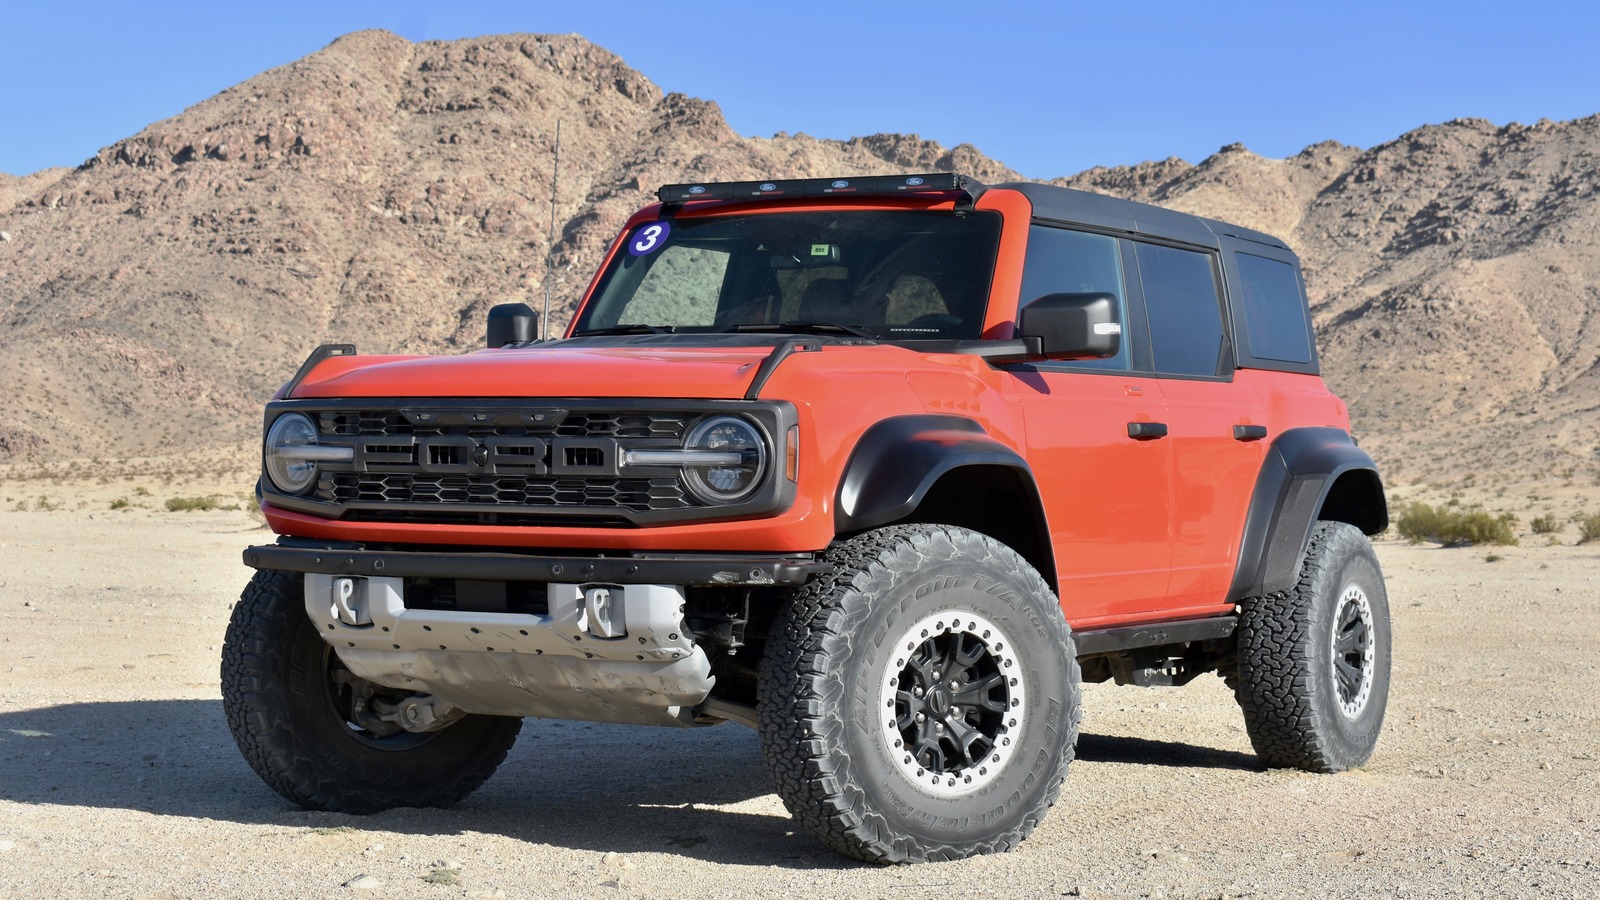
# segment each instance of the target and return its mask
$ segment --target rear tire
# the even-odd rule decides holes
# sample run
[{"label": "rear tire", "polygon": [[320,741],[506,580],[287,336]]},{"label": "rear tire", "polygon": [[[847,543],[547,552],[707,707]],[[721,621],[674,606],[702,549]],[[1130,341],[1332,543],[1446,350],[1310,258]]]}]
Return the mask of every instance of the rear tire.
[{"label": "rear tire", "polygon": [[437,732],[377,734],[358,725],[350,709],[352,687],[402,697],[406,692],[377,687],[354,677],[318,633],[305,611],[301,576],[293,573],[258,570],[234,608],[223,648],[221,671],[223,703],[230,729],[247,762],[268,785],[289,800],[307,809],[363,814],[396,807],[434,807],[452,804],[473,791],[492,774],[513,744],[522,724],[519,718],[469,715]]},{"label": "rear tire", "polygon": [[836,570],[799,591],[775,622],[761,665],[759,714],[762,749],[787,809],[820,841],[848,857],[882,863],[951,859],[1012,849],[1030,833],[1056,799],[1074,751],[1079,719],[1080,674],[1070,634],[1054,595],[1035,571],[1009,547],[980,534],[944,525],[907,525],[881,529],[840,544],[824,557]]},{"label": "rear tire", "polygon": [[1319,521],[1308,544],[1299,581],[1289,592],[1245,601],[1240,619],[1235,690],[1255,752],[1267,766],[1335,773],[1364,764],[1373,752],[1385,714],[1390,677],[1391,636],[1387,598],[1377,559],[1367,538],[1356,528],[1343,522]]}]

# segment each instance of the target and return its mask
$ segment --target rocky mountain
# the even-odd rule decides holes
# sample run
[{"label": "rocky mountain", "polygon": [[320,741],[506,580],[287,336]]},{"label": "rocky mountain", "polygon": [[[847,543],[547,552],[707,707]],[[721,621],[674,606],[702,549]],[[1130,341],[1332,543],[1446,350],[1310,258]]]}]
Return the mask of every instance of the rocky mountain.
[{"label": "rocky mountain", "polygon": [[[735,135],[714,103],[664,92],[615,56],[577,36],[524,35],[414,44],[385,32],[363,32],[229,89],[100,152],[81,166],[0,179],[0,388],[10,400],[0,418],[0,460],[151,455],[254,442],[259,406],[317,343],[352,340],[365,352],[462,352],[478,345],[488,306],[515,299],[540,307],[547,287],[561,324],[623,220],[662,182],[955,169],[992,184],[1018,176],[967,144],[951,149],[908,135],[879,135],[839,142],[783,133],[766,140]],[[1365,442],[1400,479],[1423,479],[1473,466],[1507,478],[1593,468],[1600,415],[1600,329],[1592,323],[1600,306],[1600,117],[1573,122],[1501,127],[1474,120],[1425,127],[1370,150],[1320,143],[1287,160],[1264,159],[1234,145],[1195,166],[1176,159],[1084,173],[1059,181],[1249,224],[1286,237],[1305,256],[1327,378],[1351,403]],[[562,164],[553,204],[551,186],[558,121]]]},{"label": "rocky mountain", "polygon": [[1194,167],[1178,160],[1086,172],[1062,182],[1253,225],[1286,238],[1303,255],[1326,377],[1351,404],[1359,429],[1385,461],[1388,475],[1417,480],[1485,471],[1496,480],[1531,481],[1599,471],[1596,447],[1600,436],[1600,115],[1572,122],[1503,126],[1471,119],[1424,127],[1367,151],[1334,144],[1318,144],[1287,160],[1262,159],[1235,144]]}]

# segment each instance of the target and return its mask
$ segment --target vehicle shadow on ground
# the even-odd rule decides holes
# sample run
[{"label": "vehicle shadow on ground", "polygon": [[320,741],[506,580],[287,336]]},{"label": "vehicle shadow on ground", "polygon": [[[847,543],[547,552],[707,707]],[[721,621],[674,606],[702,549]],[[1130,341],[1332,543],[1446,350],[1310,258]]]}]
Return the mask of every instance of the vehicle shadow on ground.
[{"label": "vehicle shadow on ground", "polygon": [[1258,772],[1266,770],[1256,756],[1234,751],[1167,741],[1157,741],[1134,737],[1082,734],[1078,742],[1077,759],[1089,762],[1122,763],[1201,769],[1225,769]]},{"label": "vehicle shadow on ground", "polygon": [[[399,809],[368,816],[303,811],[275,794],[250,770],[234,743],[217,699],[82,703],[0,713],[0,799],[14,802],[81,806],[283,827],[340,828],[419,835],[496,834],[526,842],[596,852],[663,852],[717,863],[831,869],[857,866],[820,846],[789,817],[774,795],[754,732],[732,725],[693,730],[527,719],[517,744],[496,775],[475,794],[450,809]],[[1226,751],[1136,738],[1084,735],[1079,743],[1079,759],[1188,767],[1260,770],[1253,756]]]},{"label": "vehicle shadow on ground", "polygon": [[80,806],[274,826],[339,827],[420,835],[498,834],[522,841],[597,852],[664,852],[721,863],[831,869],[854,865],[825,849],[798,829],[774,796],[754,732],[734,725],[688,729],[656,728],[531,719],[496,775],[473,795],[450,809],[402,809],[366,816],[302,811],[266,787],[245,762],[228,731],[220,700],[159,700],[81,703],[0,713],[0,799],[12,802]]}]

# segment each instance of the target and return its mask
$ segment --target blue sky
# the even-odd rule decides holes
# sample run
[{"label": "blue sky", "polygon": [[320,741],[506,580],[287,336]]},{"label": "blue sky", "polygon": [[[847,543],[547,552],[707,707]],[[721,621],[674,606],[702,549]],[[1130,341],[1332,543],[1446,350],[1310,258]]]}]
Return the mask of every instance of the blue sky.
[{"label": "blue sky", "polygon": [[780,4],[654,0],[299,2],[8,2],[0,3],[0,172],[22,174],[53,165],[76,165],[100,148],[266,69],[293,61],[349,31],[382,27],[415,41],[517,32],[578,33],[611,50],[663,88],[716,101],[737,133],[766,136],[782,130],[838,139],[878,132],[917,133],[945,144],[968,142],[1032,178],[1178,155],[1194,163],[1236,140],[1266,156],[1283,157],[1326,138],[1370,148],[1417,126],[1464,116],[1504,122],[1580,118],[1600,111],[1600,6],[1549,2],[1449,3],[1036,3],[982,0],[891,5],[825,0]]}]

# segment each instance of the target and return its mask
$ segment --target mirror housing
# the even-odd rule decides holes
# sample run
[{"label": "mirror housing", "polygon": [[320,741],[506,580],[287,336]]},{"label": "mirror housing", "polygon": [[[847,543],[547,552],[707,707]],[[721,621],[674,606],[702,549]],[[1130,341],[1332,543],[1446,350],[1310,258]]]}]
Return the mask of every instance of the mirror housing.
[{"label": "mirror housing", "polygon": [[537,340],[537,328],[538,316],[527,304],[518,302],[495,305],[489,312],[487,321],[486,346],[491,349],[500,348],[509,343],[523,343]]},{"label": "mirror housing", "polygon": [[1107,293],[1057,293],[1044,296],[1022,308],[1017,318],[1016,335],[1022,338],[1038,338],[1044,358],[1061,360],[1105,358],[1117,355],[1120,347],[1121,325],[1117,321],[1117,301],[1114,295]]}]

